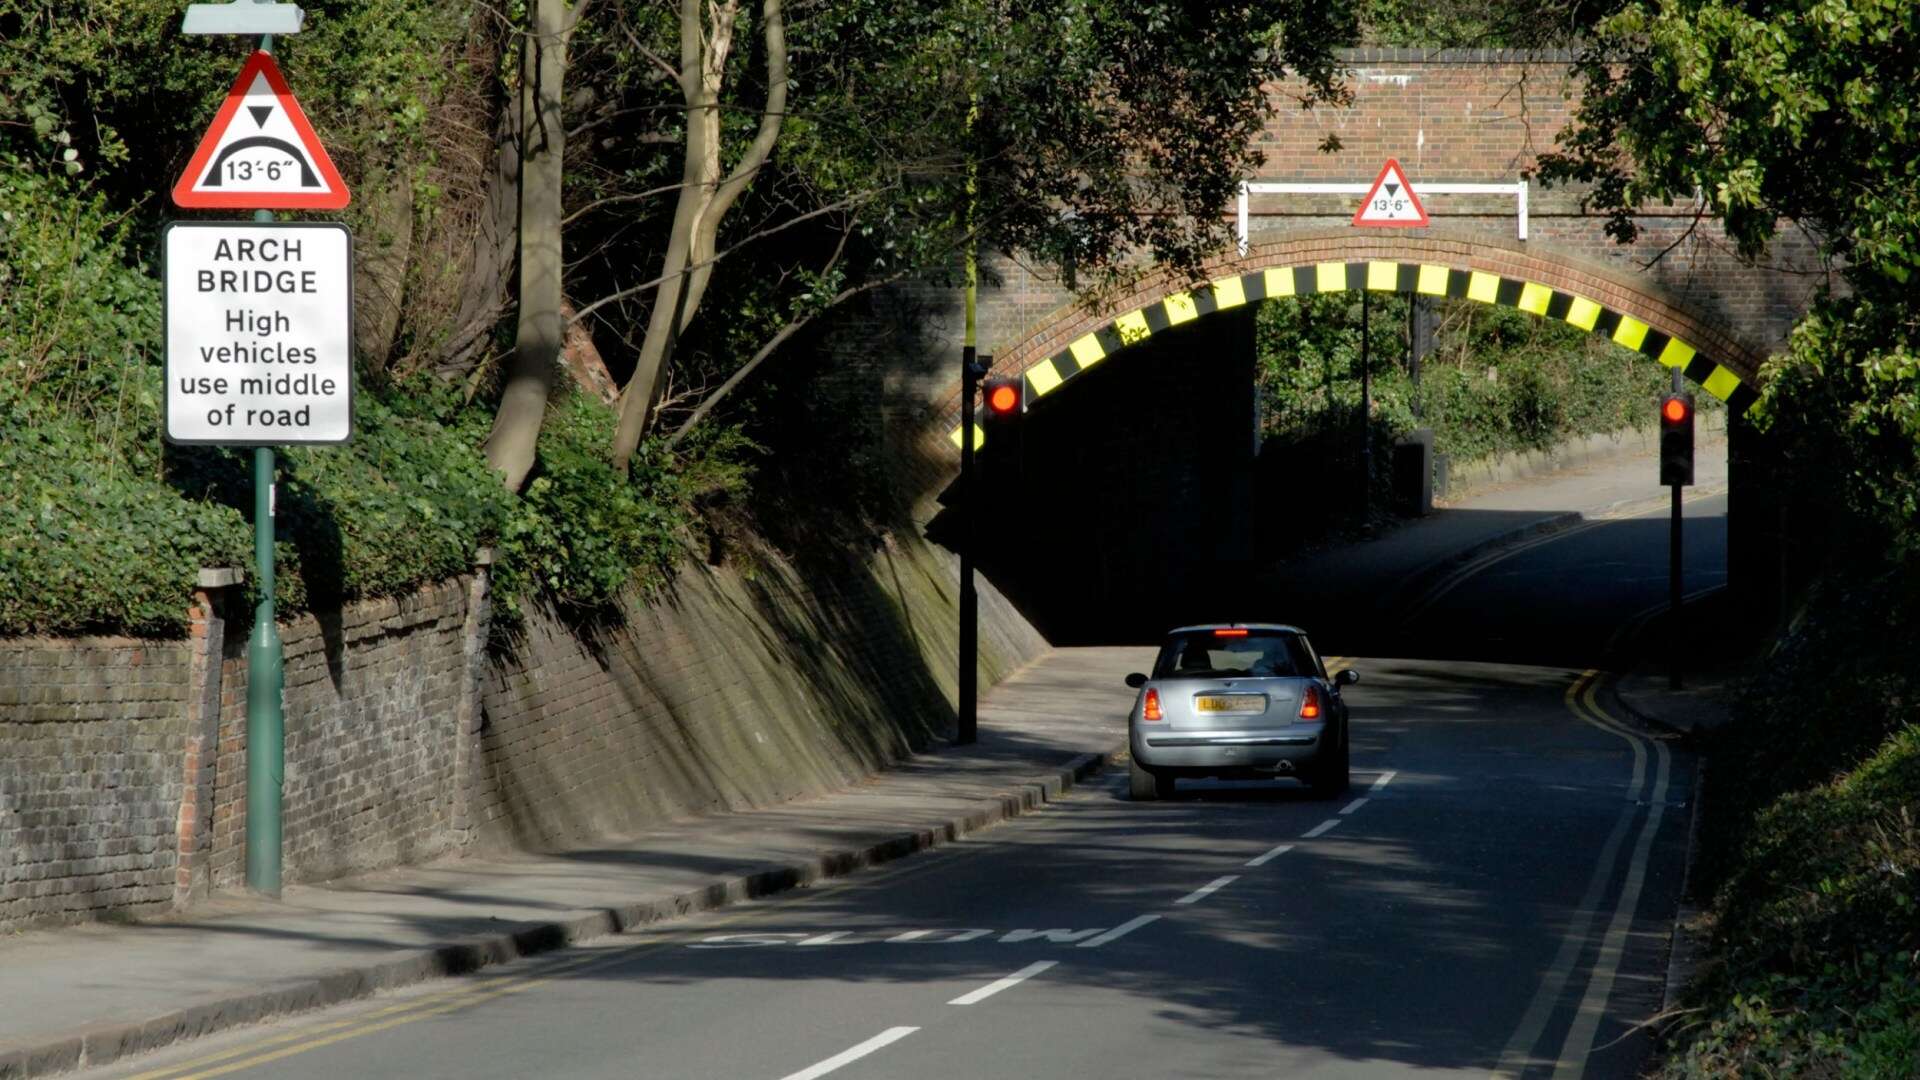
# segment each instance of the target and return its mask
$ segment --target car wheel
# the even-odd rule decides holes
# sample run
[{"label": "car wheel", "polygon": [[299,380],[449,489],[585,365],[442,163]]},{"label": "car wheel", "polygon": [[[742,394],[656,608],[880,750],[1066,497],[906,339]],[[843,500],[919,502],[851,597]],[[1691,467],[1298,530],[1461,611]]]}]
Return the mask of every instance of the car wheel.
[{"label": "car wheel", "polygon": [[1331,799],[1348,791],[1350,786],[1349,737],[1343,725],[1340,740],[1335,750],[1315,765],[1309,784],[1317,797]]},{"label": "car wheel", "polygon": [[[1149,803],[1155,799],[1165,798],[1160,792],[1160,776],[1155,776],[1141,767],[1139,761],[1128,760],[1127,765],[1127,797],[1138,803]],[[1171,796],[1173,785],[1169,782],[1166,796]]]}]

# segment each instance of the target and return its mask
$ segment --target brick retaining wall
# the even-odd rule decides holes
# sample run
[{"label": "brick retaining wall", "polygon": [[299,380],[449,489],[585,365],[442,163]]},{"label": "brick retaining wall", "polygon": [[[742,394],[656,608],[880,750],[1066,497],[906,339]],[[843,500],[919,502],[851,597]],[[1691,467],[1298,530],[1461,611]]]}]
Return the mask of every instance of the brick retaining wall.
[{"label": "brick retaining wall", "polygon": [[[955,569],[949,554],[916,538],[890,541],[867,560],[802,566],[762,552],[750,568],[686,566],[665,594],[628,604],[619,622],[580,626],[536,610],[521,633],[489,648],[488,572],[284,622],[286,735],[283,877],[289,883],[321,880],[453,854],[477,840],[544,846],[640,827],[675,815],[768,803],[853,782],[951,728]],[[243,883],[248,627],[233,573],[214,570],[190,596],[190,633],[184,641],[15,639],[0,641],[0,930],[181,908]],[[989,587],[982,590],[982,677],[987,686],[1044,648],[1046,643]]]},{"label": "brick retaining wall", "polygon": [[75,920],[114,910],[156,910],[172,903],[174,892],[174,842],[180,798],[190,649],[185,643],[90,638],[65,641],[34,639],[0,641],[0,928],[32,922]]}]

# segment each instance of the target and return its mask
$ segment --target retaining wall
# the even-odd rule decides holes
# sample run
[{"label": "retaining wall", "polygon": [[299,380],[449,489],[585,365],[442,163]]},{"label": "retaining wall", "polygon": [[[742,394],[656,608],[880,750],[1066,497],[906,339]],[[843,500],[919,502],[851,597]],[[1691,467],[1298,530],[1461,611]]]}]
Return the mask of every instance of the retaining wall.
[{"label": "retaining wall", "polygon": [[[867,558],[801,566],[765,550],[739,565],[686,565],[665,591],[626,603],[615,618],[583,623],[535,609],[515,633],[492,633],[487,568],[400,596],[285,621],[284,880],[315,881],[455,854],[473,844],[553,846],[640,828],[672,816],[771,803],[856,781],[952,729],[957,571],[950,554],[915,537],[888,541]],[[17,639],[0,641],[0,929],[176,910],[243,882],[248,628],[235,573],[210,571],[192,595],[186,641]],[[989,586],[982,586],[982,681],[987,686],[1046,648],[1044,640]]]}]

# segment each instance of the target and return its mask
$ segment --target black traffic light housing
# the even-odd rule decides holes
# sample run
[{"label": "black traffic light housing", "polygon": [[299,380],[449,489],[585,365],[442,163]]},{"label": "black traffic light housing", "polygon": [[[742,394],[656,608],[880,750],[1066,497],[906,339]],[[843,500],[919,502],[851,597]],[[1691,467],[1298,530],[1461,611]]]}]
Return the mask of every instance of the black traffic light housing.
[{"label": "black traffic light housing", "polygon": [[1694,484],[1694,442],[1695,404],[1690,394],[1670,393],[1662,396],[1660,407],[1660,484],[1690,486]]},{"label": "black traffic light housing", "polygon": [[985,415],[990,431],[993,425],[1001,425],[1017,419],[1024,410],[1023,379],[1017,376],[988,378],[984,381],[982,397]]}]

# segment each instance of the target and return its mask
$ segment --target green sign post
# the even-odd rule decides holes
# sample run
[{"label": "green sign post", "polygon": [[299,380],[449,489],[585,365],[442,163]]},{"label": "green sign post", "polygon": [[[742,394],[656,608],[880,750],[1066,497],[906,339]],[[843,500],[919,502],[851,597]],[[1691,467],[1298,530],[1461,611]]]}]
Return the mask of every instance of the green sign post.
[{"label": "green sign post", "polygon": [[[190,6],[183,30],[189,34],[259,35],[259,45],[174,191],[174,202],[189,209],[252,208],[252,222],[180,222],[169,226],[166,241],[167,435],[175,443],[252,447],[256,605],[248,643],[246,881],[252,891],[277,898],[282,888],[282,809],[285,769],[284,658],[275,605],[276,444],[341,442],[351,437],[351,236],[338,224],[276,223],[273,209],[338,209],[348,202],[347,190],[271,59],[274,35],[298,31],[305,17],[296,5],[243,0]],[[311,392],[289,390],[287,364],[301,364],[298,383]]]}]

